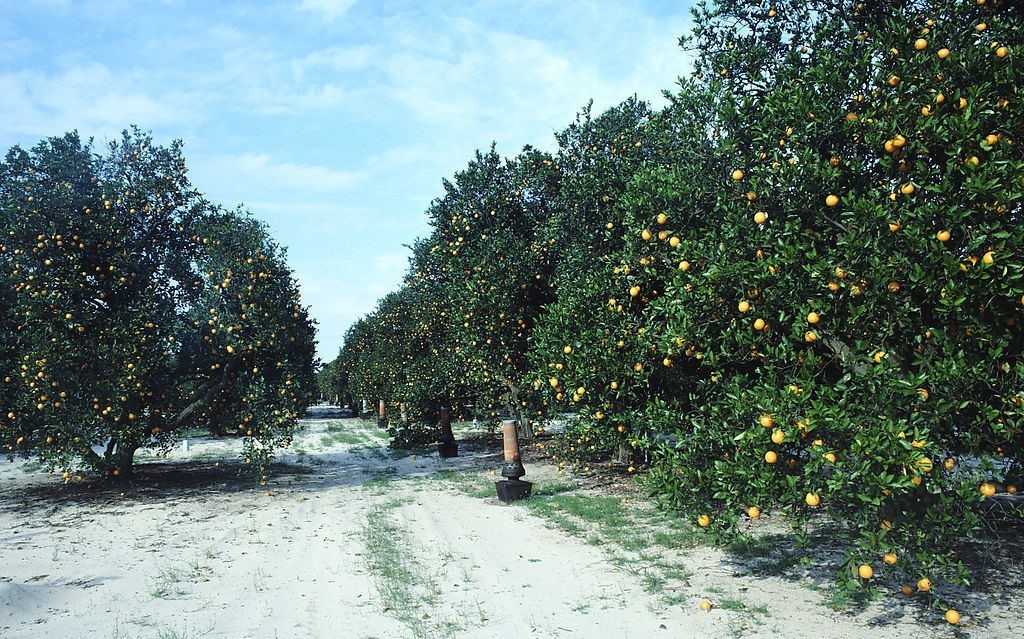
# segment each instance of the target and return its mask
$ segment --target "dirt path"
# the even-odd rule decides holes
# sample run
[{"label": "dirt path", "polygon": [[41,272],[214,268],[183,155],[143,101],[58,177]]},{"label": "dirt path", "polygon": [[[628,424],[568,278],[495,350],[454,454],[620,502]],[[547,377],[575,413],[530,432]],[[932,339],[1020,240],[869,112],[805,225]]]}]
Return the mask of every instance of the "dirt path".
[{"label": "dirt path", "polygon": [[[339,637],[372,638],[672,637],[954,637],[950,627],[919,623],[879,606],[855,616],[834,612],[822,604],[823,595],[804,584],[774,576],[753,577],[720,551],[692,547],[681,530],[649,526],[653,513],[619,506],[620,497],[580,493],[550,466],[527,466],[541,493],[529,503],[503,506],[494,499],[491,471],[499,466],[498,449],[467,451],[454,460],[386,451],[378,430],[364,421],[310,421],[268,488],[257,488],[237,476],[232,443],[204,439],[140,469],[139,484],[126,491],[61,484],[54,477],[4,464],[0,480],[0,637],[209,638]],[[1010,617],[979,631],[978,637],[1021,636],[1024,626]],[[705,596],[717,605],[708,613],[698,607]],[[600,506],[602,519],[586,519]]]}]

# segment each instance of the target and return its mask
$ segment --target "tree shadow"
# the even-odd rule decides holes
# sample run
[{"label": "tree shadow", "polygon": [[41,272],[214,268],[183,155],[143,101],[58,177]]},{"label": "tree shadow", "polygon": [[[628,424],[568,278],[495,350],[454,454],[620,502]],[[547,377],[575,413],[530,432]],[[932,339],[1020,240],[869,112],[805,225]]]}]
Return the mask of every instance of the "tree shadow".
[{"label": "tree shadow", "polygon": [[305,493],[360,486],[382,476],[393,478],[431,476],[440,468],[475,471],[499,465],[501,451],[500,438],[484,434],[474,434],[460,439],[459,457],[441,459],[436,446],[405,450],[394,450],[384,446],[355,448],[342,452],[304,453],[285,452],[271,465],[266,485],[262,484],[256,468],[233,456],[209,457],[198,459],[145,461],[136,463],[131,482],[115,482],[92,476],[84,477],[82,481],[64,482],[58,475],[30,472],[11,481],[14,485],[0,492],[0,511],[43,516],[53,515],[70,506],[90,506],[104,510],[111,508],[126,509],[140,505],[165,503],[186,499],[197,500],[224,495],[261,493],[267,491],[300,490]]},{"label": "tree shadow", "polygon": [[[800,546],[794,533],[773,527],[759,526],[725,545],[726,557],[736,576],[748,576],[756,578],[775,577],[800,584],[821,594],[824,604],[841,613],[863,615],[862,622],[868,625],[884,626],[896,623],[908,616],[925,625],[936,625],[937,613],[930,596],[914,591],[909,597],[900,593],[900,580],[876,573],[876,592],[865,587],[846,592],[834,579],[843,567],[844,559],[840,528],[834,523],[821,519],[813,522],[809,547]],[[967,636],[973,632],[989,633],[1001,629],[989,614],[997,601],[1008,611],[1007,618],[1017,616],[1012,612],[1024,605],[1024,521],[1005,519],[978,538],[964,540],[958,549],[959,556],[971,572],[970,587],[942,584],[941,602],[955,605],[960,612],[969,616],[970,626],[946,628],[954,637]],[[904,578],[914,586],[917,576]]]}]

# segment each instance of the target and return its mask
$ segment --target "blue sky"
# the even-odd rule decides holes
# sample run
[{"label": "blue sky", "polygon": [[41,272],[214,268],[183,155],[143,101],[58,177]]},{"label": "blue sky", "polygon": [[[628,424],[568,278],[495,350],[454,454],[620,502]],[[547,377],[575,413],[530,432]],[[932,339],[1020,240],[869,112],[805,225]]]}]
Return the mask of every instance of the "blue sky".
[{"label": "blue sky", "polygon": [[0,0],[0,149],[32,145],[46,137],[74,130],[103,144],[132,123],[152,132],[159,143],[183,140],[192,183],[211,200],[230,208],[241,204],[269,226],[274,237],[286,247],[307,304],[319,325],[319,354],[326,361],[336,356],[346,329],[400,283],[414,239],[430,233],[424,213],[432,200],[442,194],[442,179],[465,167],[475,151],[496,143],[499,153],[511,157],[527,144],[550,150],[555,147],[553,133],[566,127],[591,98],[597,113],[633,94],[661,106],[661,94],[690,70],[690,58],[676,43],[690,29],[689,2],[561,1],[262,0],[257,2],[170,0]]}]

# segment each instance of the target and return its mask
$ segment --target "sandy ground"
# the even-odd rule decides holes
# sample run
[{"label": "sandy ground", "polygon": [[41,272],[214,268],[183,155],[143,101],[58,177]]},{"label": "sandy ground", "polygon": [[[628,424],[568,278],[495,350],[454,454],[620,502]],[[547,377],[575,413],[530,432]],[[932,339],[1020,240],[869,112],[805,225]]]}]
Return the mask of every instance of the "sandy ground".
[{"label": "sandy ground", "polygon": [[[857,613],[835,611],[824,605],[822,591],[798,580],[758,575],[717,549],[686,547],[657,554],[659,565],[686,566],[679,576],[656,589],[644,584],[644,572],[618,552],[554,525],[522,504],[505,505],[478,490],[496,479],[489,474],[500,467],[500,445],[466,450],[456,459],[440,459],[435,451],[416,455],[387,451],[371,423],[344,420],[345,438],[337,437],[338,420],[310,420],[266,488],[238,475],[234,442],[207,439],[191,441],[188,452],[178,448],[165,460],[140,460],[137,482],[129,488],[69,484],[19,461],[0,465],[0,638],[94,637],[129,639],[348,637],[357,638],[592,638],[773,637],[829,639],[896,637],[1021,637],[1024,625],[1011,606],[995,603],[966,617],[956,630],[910,607],[879,603]],[[566,481],[549,465],[531,464],[526,478],[537,483]],[[699,608],[705,597],[716,604],[709,612]]]}]

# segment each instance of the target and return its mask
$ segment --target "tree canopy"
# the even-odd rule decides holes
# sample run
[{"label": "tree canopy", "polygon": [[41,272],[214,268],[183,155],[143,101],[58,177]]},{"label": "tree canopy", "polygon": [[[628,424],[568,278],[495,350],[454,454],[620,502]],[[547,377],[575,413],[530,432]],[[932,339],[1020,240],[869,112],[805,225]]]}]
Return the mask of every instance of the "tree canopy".
[{"label": "tree canopy", "polygon": [[273,242],[264,226],[242,211],[227,211],[208,202],[189,185],[180,141],[163,148],[148,135],[132,128],[100,154],[75,133],[48,139],[29,150],[14,147],[0,165],[0,294],[5,300],[2,352],[4,415],[0,415],[0,438],[9,452],[36,456],[49,467],[69,472],[80,463],[110,476],[130,477],[135,452],[141,447],[168,448],[188,429],[244,435],[246,459],[265,467],[275,447],[286,444],[314,389],[314,326],[300,302],[297,286],[286,264],[284,250]]}]

